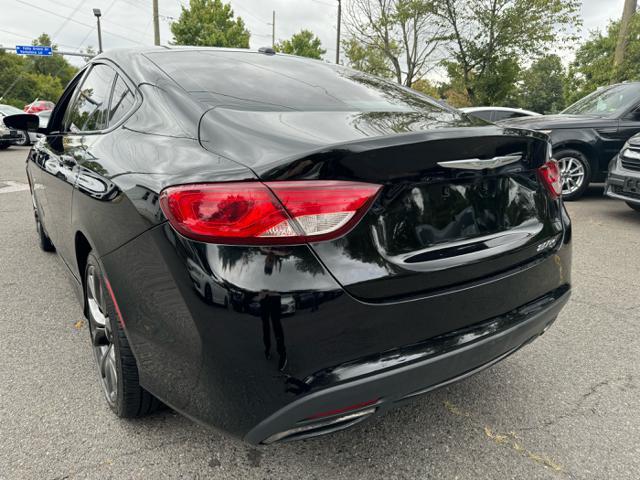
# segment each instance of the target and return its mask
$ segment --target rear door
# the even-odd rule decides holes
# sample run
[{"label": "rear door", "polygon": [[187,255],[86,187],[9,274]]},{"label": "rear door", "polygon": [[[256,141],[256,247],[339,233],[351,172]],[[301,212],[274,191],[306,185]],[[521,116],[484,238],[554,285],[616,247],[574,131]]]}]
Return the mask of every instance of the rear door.
[{"label": "rear door", "polygon": [[109,105],[116,73],[109,65],[99,63],[93,65],[76,88],[65,114],[61,130],[58,134],[49,136],[43,149],[46,157],[43,162],[45,175],[43,177],[49,208],[49,227],[48,232],[61,257],[70,266],[75,264],[74,253],[74,235],[71,216],[72,196],[78,175],[79,163],[91,155],[89,147],[89,138],[100,134],[107,126]]}]

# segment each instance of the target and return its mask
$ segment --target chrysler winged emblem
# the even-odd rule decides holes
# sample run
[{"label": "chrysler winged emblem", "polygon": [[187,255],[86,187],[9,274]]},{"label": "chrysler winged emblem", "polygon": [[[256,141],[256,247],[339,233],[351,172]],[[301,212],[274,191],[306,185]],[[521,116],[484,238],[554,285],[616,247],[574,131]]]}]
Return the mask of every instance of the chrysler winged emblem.
[{"label": "chrysler winged emblem", "polygon": [[461,169],[476,170],[493,169],[514,163],[522,159],[522,153],[514,153],[507,155],[494,157],[490,159],[483,159],[475,158],[438,162],[438,165],[446,168]]}]

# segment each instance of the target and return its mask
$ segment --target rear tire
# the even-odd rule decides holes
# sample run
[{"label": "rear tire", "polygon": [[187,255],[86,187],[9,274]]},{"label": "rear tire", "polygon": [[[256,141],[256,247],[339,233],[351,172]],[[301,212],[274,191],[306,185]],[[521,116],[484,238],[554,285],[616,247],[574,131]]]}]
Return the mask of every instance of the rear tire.
[{"label": "rear tire", "polygon": [[626,202],[629,207],[634,210],[638,212],[640,212],[640,204],[634,204],[630,202]]},{"label": "rear tire", "polygon": [[3,150],[8,149],[11,144],[7,143],[0,143],[0,150]]},{"label": "rear tire", "polygon": [[161,404],[154,396],[140,386],[137,364],[124,330],[115,311],[115,307],[107,290],[101,266],[93,253],[89,253],[84,275],[85,309],[89,324],[90,337],[100,380],[108,405],[116,415],[122,418],[134,418],[144,416],[158,409]]},{"label": "rear tire", "polygon": [[592,175],[590,163],[587,158],[582,152],[571,149],[564,149],[554,152],[553,157],[558,161],[563,177],[563,191],[562,196],[564,200],[571,201],[576,200],[583,196],[589,185]]}]

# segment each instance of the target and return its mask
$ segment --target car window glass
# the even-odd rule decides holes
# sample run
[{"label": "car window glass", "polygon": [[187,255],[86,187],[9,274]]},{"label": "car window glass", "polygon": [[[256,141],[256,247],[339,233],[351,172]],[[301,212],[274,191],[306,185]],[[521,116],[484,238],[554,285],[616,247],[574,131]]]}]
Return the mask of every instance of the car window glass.
[{"label": "car window glass", "polygon": [[492,111],[488,110],[482,110],[478,111],[473,111],[468,113],[468,114],[476,117],[486,121],[491,121],[491,117]]},{"label": "car window glass", "polygon": [[634,83],[628,84],[621,84],[606,88],[599,89],[570,106],[561,113],[565,114],[592,115],[615,115],[623,112],[640,99],[640,84]]},{"label": "car window glass", "polygon": [[109,120],[108,122],[110,126],[114,125],[122,119],[126,113],[128,113],[134,105],[135,101],[134,95],[120,76],[117,77],[114,88],[109,113]]},{"label": "car window glass", "polygon": [[212,105],[223,105],[232,107],[280,111],[284,110],[315,111],[321,110],[374,112],[389,111],[415,111],[441,113],[445,115],[458,116],[454,110],[449,110],[428,97],[416,93],[390,82],[337,65],[296,57],[280,55],[264,55],[257,53],[196,50],[192,51],[160,52],[149,54],[156,63],[181,86],[202,101]]},{"label": "car window glass", "polygon": [[519,112],[503,111],[496,111],[496,121],[501,120],[513,118],[518,118],[524,116],[523,114]]},{"label": "car window glass", "polygon": [[115,77],[115,71],[106,65],[98,64],[93,67],[83,82],[71,108],[66,123],[68,131],[72,132],[91,131],[101,130],[107,127],[107,115],[112,86],[113,81]]}]

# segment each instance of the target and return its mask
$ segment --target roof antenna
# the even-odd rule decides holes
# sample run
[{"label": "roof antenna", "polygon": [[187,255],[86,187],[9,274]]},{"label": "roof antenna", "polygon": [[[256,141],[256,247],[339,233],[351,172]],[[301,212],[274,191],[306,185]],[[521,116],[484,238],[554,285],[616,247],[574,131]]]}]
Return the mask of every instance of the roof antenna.
[{"label": "roof antenna", "polygon": [[260,47],[258,50],[258,52],[263,54],[270,55],[275,55],[276,53],[276,51],[271,47]]}]

